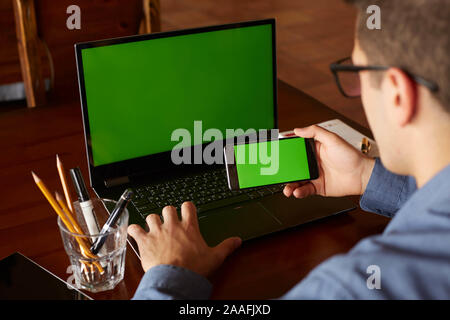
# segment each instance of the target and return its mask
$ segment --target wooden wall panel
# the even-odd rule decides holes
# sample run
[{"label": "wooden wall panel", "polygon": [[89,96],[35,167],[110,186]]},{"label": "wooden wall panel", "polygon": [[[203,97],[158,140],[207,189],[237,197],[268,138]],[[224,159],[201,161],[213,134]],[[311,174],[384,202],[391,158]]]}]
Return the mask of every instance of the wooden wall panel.
[{"label": "wooden wall panel", "polygon": [[6,83],[11,83],[21,81],[20,63],[18,53],[18,49],[16,43],[16,32],[14,18],[13,4],[11,0],[0,0],[0,73],[0,85]]}]

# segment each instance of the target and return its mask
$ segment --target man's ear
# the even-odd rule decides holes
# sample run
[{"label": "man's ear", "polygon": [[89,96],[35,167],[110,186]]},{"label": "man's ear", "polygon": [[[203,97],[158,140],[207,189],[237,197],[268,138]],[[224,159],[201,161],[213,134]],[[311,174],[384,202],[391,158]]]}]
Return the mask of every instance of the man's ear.
[{"label": "man's ear", "polygon": [[394,106],[393,113],[399,126],[404,126],[411,122],[417,111],[417,87],[415,82],[403,71],[397,68],[391,68],[387,70],[384,80],[385,89],[387,90],[387,100],[393,108]]}]

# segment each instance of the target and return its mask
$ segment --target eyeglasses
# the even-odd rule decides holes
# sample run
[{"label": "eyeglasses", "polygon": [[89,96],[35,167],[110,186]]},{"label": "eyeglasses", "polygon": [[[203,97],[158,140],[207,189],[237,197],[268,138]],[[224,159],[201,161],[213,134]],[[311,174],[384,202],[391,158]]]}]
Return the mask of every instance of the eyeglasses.
[{"label": "eyeglasses", "polygon": [[[361,94],[361,87],[359,73],[361,71],[386,71],[391,67],[383,66],[354,66],[351,57],[348,57],[331,64],[330,69],[334,76],[337,85],[340,91],[345,97],[352,98],[359,97]],[[410,77],[417,83],[427,87],[430,91],[434,92],[438,91],[438,85],[422,77],[411,74],[403,70]]]}]

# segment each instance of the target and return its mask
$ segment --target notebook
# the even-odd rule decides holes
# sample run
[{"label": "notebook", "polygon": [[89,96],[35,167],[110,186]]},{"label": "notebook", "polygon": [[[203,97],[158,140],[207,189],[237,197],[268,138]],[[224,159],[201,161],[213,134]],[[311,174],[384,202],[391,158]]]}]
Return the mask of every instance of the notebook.
[{"label": "notebook", "polygon": [[[363,138],[366,137],[369,141],[371,145],[370,150],[367,155],[371,157],[379,157],[379,150],[377,145],[374,140],[369,138],[338,119],[335,119],[327,121],[318,124],[319,126],[328,130],[335,133],[345,140],[355,148],[358,150],[361,150],[361,143]],[[292,131],[285,131],[280,133],[278,137],[286,137],[291,136],[295,133],[291,130]]]}]

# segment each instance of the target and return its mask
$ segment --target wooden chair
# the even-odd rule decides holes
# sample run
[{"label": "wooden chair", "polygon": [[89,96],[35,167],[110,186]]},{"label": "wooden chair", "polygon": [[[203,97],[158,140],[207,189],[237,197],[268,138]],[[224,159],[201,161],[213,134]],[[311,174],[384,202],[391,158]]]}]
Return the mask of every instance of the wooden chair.
[{"label": "wooden chair", "polygon": [[[21,73],[25,89],[28,107],[34,107],[46,104],[45,82],[44,78],[46,74],[50,76],[55,98],[61,98],[68,99],[77,97],[76,69],[73,48],[73,43],[100,39],[161,31],[160,0],[144,0],[114,1],[102,3],[85,0],[12,0],[16,29],[18,52]],[[80,30],[68,30],[65,23],[67,18],[66,9],[71,4],[77,4],[81,9],[81,18],[82,24]],[[7,10],[7,7],[0,7],[0,10]]]},{"label": "wooden chair", "polygon": [[144,16],[141,21],[139,32],[141,34],[156,32],[161,32],[160,5],[160,0],[143,0],[143,6]]}]

